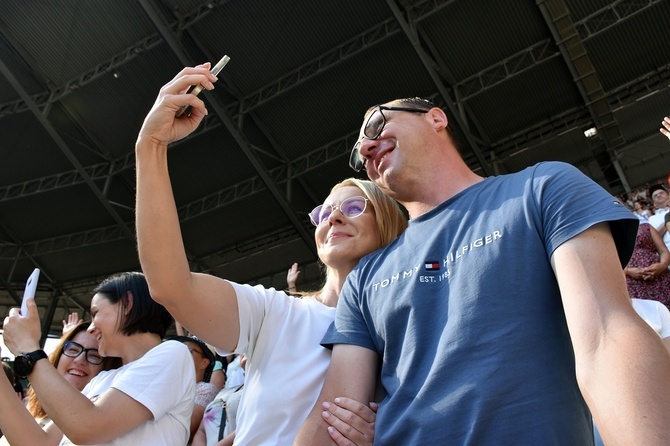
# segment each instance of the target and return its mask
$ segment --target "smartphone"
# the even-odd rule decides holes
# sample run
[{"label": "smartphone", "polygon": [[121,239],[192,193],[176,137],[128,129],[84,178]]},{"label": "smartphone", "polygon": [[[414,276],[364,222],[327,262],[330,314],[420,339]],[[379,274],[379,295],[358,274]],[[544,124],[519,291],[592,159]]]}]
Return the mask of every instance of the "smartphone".
[{"label": "smartphone", "polygon": [[[221,59],[215,66],[211,68],[210,72],[216,76],[225,66],[229,62],[230,56],[224,55]],[[197,96],[204,88],[202,85],[197,85],[191,87],[188,92],[189,94],[193,94]],[[176,114],[176,117],[179,117],[185,113],[190,116],[190,106],[184,106],[179,109]]]},{"label": "smartphone", "polygon": [[27,281],[24,292],[20,311],[20,315],[26,318],[28,314],[27,305],[27,298],[35,298],[36,289],[40,272],[41,271],[36,267],[30,276]]}]

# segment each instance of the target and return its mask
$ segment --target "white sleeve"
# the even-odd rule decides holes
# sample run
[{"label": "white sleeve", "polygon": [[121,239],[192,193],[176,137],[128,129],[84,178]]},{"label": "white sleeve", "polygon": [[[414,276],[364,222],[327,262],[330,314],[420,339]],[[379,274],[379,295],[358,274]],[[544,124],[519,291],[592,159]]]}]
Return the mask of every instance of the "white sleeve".
[{"label": "white sleeve", "polygon": [[195,371],[191,354],[185,344],[175,341],[166,341],[152,349],[141,358],[127,365],[129,369],[115,378],[111,386],[133,398],[152,412],[155,421],[166,413],[183,401],[186,395],[192,402],[195,394]]},{"label": "white sleeve", "polygon": [[670,337],[670,310],[664,305],[659,302],[657,308],[658,308],[660,323],[661,321],[661,330],[660,334],[661,338],[665,338]]},{"label": "white sleeve", "polygon": [[238,354],[247,353],[250,346],[254,347],[266,314],[269,301],[277,291],[273,289],[267,289],[260,285],[254,286],[229,282],[233,287],[235,291],[238,303],[238,309],[240,332],[236,348],[233,352],[216,349],[221,356],[226,356],[232,353]]}]

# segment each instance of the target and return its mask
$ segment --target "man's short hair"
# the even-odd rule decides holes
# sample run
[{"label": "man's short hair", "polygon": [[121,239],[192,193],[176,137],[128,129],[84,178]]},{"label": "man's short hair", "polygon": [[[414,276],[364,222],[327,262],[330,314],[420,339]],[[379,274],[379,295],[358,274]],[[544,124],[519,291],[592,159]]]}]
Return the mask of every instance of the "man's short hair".
[{"label": "man's short hair", "polygon": [[654,192],[658,190],[662,190],[667,192],[665,187],[663,185],[659,184],[653,184],[655,185],[651,185],[648,189],[648,199],[652,199],[652,196]]}]

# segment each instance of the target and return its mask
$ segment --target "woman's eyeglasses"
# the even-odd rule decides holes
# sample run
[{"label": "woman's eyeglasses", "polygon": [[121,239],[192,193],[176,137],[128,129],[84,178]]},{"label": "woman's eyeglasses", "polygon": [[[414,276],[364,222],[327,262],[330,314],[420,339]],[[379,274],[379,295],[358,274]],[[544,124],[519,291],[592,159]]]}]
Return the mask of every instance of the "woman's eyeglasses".
[{"label": "woman's eyeglasses", "polygon": [[103,357],[98,354],[98,349],[86,349],[81,345],[73,341],[66,341],[63,346],[63,355],[73,358],[77,358],[80,354],[85,353],[85,357],[86,361],[92,364],[96,365],[100,365],[104,361]]},{"label": "woman's eyeglasses", "polygon": [[339,208],[340,212],[347,218],[354,218],[359,216],[365,212],[369,200],[361,196],[355,196],[342,201],[339,206],[337,205],[324,204],[316,207],[309,213],[312,225],[317,226],[327,220],[334,211],[334,210]]},{"label": "woman's eyeglasses", "polygon": [[[428,113],[429,110],[424,110],[416,108],[386,106],[378,105],[370,114],[365,123],[363,129],[363,137],[371,140],[375,140],[379,138],[387,121],[387,119],[383,112],[384,110],[393,111],[398,111],[418,113]],[[349,163],[350,167],[358,173],[365,167],[366,159],[360,155],[361,138],[356,143],[351,151]]]}]

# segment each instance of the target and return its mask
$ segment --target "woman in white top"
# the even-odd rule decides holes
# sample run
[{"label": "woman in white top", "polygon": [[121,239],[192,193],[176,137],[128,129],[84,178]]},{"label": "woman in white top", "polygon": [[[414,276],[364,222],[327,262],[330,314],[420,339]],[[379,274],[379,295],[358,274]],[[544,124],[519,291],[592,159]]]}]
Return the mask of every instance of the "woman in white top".
[{"label": "woman in white top", "polygon": [[[141,444],[182,446],[187,443],[195,385],[195,373],[190,353],[184,344],[173,341],[161,342],[172,320],[168,312],[150,298],[145,278],[141,273],[124,273],[110,277],[97,287],[91,302],[92,321],[88,331],[97,338],[99,355],[120,358],[123,364],[120,368],[101,372],[80,392],[66,381],[48,361],[36,359],[32,368],[26,373],[39,400],[52,421],[42,430],[25,409],[2,414],[2,428],[10,444],[17,446],[25,445],[92,444],[118,445]],[[16,309],[11,309],[4,323],[4,342],[15,355],[32,353],[39,359],[40,322],[35,302],[31,299],[28,303],[28,317],[21,317]]]},{"label": "woman in white top", "polygon": [[[406,220],[397,204],[368,181],[349,179],[335,186],[323,204],[310,214],[316,226],[315,237],[319,258],[326,266],[326,281],[322,289],[302,298],[292,297],[274,289],[238,284],[211,275],[192,273],[184,250],[175,203],[171,187],[167,161],[167,145],[186,136],[197,128],[206,113],[204,102],[186,92],[190,86],[200,84],[210,90],[216,78],[209,73],[209,63],[183,70],[162,89],[140,132],[136,145],[137,187],[137,231],[140,260],[154,299],[166,306],[176,319],[200,338],[215,346],[220,354],[246,353],[248,358],[245,386],[237,417],[236,445],[290,445],[318,397],[330,359],[330,351],[319,345],[323,335],[334,319],[335,307],[346,276],[363,256],[391,242],[406,228]],[[364,405],[352,403],[349,409],[355,415],[349,440],[358,445],[370,442],[374,414]],[[186,104],[192,107],[192,114],[175,117],[177,110]],[[334,427],[343,429],[343,425],[330,417]],[[344,441],[336,430],[332,435],[338,441]]]}]

